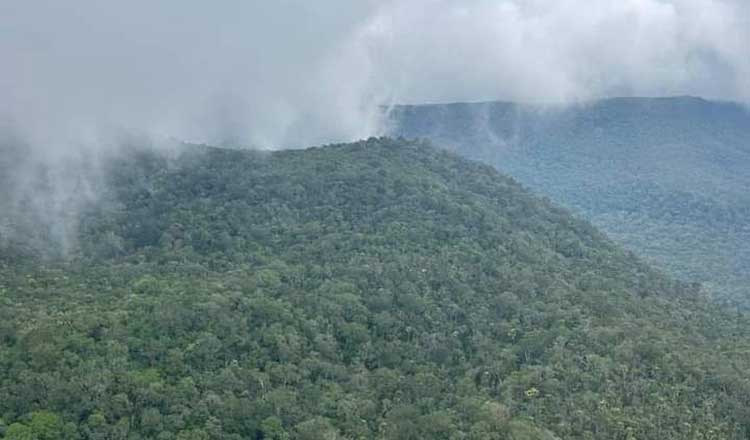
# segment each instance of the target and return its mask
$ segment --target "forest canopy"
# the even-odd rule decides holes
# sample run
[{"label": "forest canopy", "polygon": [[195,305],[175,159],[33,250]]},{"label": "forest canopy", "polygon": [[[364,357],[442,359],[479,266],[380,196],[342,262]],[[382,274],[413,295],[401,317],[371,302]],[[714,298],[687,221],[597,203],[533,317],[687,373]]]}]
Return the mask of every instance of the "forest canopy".
[{"label": "forest canopy", "polygon": [[492,168],[435,149],[423,142],[375,138],[357,143],[266,153],[188,145],[177,157],[139,148],[109,163],[100,199],[81,208],[75,245],[61,258],[26,245],[19,237],[4,241],[0,266],[0,434],[4,439],[517,439],[738,439],[750,436],[749,324],[745,316],[729,313],[709,303],[697,286],[675,281],[607,239],[588,223],[537,197]]},{"label": "forest canopy", "polygon": [[612,98],[566,106],[521,104],[498,102],[397,106],[389,111],[391,134],[430,139],[438,145],[466,157],[482,161],[515,178],[525,186],[584,217],[616,241],[682,280],[701,283],[716,301],[746,310],[750,305],[750,176],[750,114],[746,105],[688,97],[667,98]]}]

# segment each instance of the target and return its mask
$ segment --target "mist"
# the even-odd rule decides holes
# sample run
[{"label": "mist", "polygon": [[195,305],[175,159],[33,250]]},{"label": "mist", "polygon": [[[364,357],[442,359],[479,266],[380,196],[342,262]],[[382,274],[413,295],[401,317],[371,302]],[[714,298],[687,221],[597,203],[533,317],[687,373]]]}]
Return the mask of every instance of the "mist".
[{"label": "mist", "polygon": [[696,95],[744,102],[750,95],[750,6],[741,1],[685,0],[525,1],[515,0],[469,1],[423,0],[405,2],[347,1],[311,2],[283,1],[270,3],[233,1],[216,4],[188,1],[105,3],[88,0],[61,3],[50,0],[7,1],[0,4],[0,52],[4,65],[0,80],[0,118],[43,152],[105,143],[110,134],[130,131],[189,140],[267,148],[281,148],[355,139],[378,133],[380,126],[378,106],[399,103],[492,100],[567,102],[610,96]]},{"label": "mist", "polygon": [[[19,0],[0,2],[0,145],[16,149],[13,176],[1,176],[6,195],[0,222],[0,242],[12,228],[9,213],[23,204],[62,238],[76,229],[76,207],[96,200],[103,179],[96,166],[123,148],[122,139],[136,135],[160,146],[170,139],[246,148],[281,149],[352,140],[385,133],[383,109],[393,104],[496,100],[563,104],[613,96],[692,95],[743,102],[750,100],[750,5],[740,0],[556,0],[476,0],[352,1],[205,2],[169,0],[158,2],[139,0],[126,2]],[[49,181],[46,193],[30,177],[42,175]]]}]

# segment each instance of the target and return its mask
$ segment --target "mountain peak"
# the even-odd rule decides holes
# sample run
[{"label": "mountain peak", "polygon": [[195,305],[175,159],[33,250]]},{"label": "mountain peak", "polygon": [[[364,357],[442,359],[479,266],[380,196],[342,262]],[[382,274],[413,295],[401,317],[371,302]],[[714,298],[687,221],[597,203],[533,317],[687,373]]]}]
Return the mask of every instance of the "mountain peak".
[{"label": "mountain peak", "polygon": [[[624,418],[638,438],[684,438],[692,433],[717,433],[726,438],[744,429],[740,417],[749,391],[741,378],[750,326],[709,307],[692,287],[671,280],[603,237],[591,225],[537,197],[492,168],[415,141],[375,138],[355,143],[267,153],[192,146],[176,157],[145,149],[109,162],[100,202],[81,213],[78,252],[65,261],[25,265],[14,259],[0,266],[0,411],[11,435],[49,426],[76,435],[106,437],[128,425],[131,434],[145,438],[157,431],[180,438],[533,438],[618,437]],[[727,364],[739,366],[708,382],[703,373]],[[666,421],[655,434],[650,421],[655,417]],[[715,349],[731,341],[736,350],[728,352]]]}]

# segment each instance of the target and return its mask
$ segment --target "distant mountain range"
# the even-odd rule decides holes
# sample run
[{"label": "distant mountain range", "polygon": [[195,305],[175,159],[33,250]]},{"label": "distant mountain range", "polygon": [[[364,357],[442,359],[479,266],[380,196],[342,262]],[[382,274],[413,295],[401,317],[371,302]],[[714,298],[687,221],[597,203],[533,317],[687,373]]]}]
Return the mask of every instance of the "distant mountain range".
[{"label": "distant mountain range", "polygon": [[466,157],[481,160],[514,177],[524,185],[579,213],[614,239],[685,280],[699,282],[719,301],[746,307],[750,304],[750,112],[742,105],[690,97],[669,98],[616,98],[568,106],[541,106],[499,102],[396,106],[390,112],[390,135],[427,138],[442,147]]}]

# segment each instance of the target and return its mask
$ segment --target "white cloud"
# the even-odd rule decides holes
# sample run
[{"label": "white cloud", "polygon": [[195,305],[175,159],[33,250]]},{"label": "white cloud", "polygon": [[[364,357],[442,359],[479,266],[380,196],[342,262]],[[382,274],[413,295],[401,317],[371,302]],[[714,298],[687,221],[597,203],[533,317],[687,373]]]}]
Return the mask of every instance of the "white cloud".
[{"label": "white cloud", "polygon": [[617,95],[662,95],[689,94],[733,100],[750,100],[750,6],[742,0],[453,0],[278,2],[133,1],[116,3],[96,1],[12,0],[0,3],[0,54],[4,58],[0,79],[1,116],[15,121],[16,128],[46,153],[55,144],[60,152],[82,143],[101,144],[113,129],[126,129],[213,142],[229,141],[275,148],[358,138],[377,132],[377,105],[395,102],[423,102],[477,100],[567,101]]},{"label": "white cloud", "polygon": [[506,99],[510,100],[563,101],[617,95],[659,95],[690,94],[734,100],[747,100],[750,96],[750,26],[747,5],[739,2],[699,0],[601,0],[594,2],[579,0],[540,1],[490,0],[459,2],[448,0],[420,0],[393,3],[383,7],[371,21],[380,31],[369,36],[377,62],[373,76],[383,88],[393,87],[402,100],[413,102]]}]

